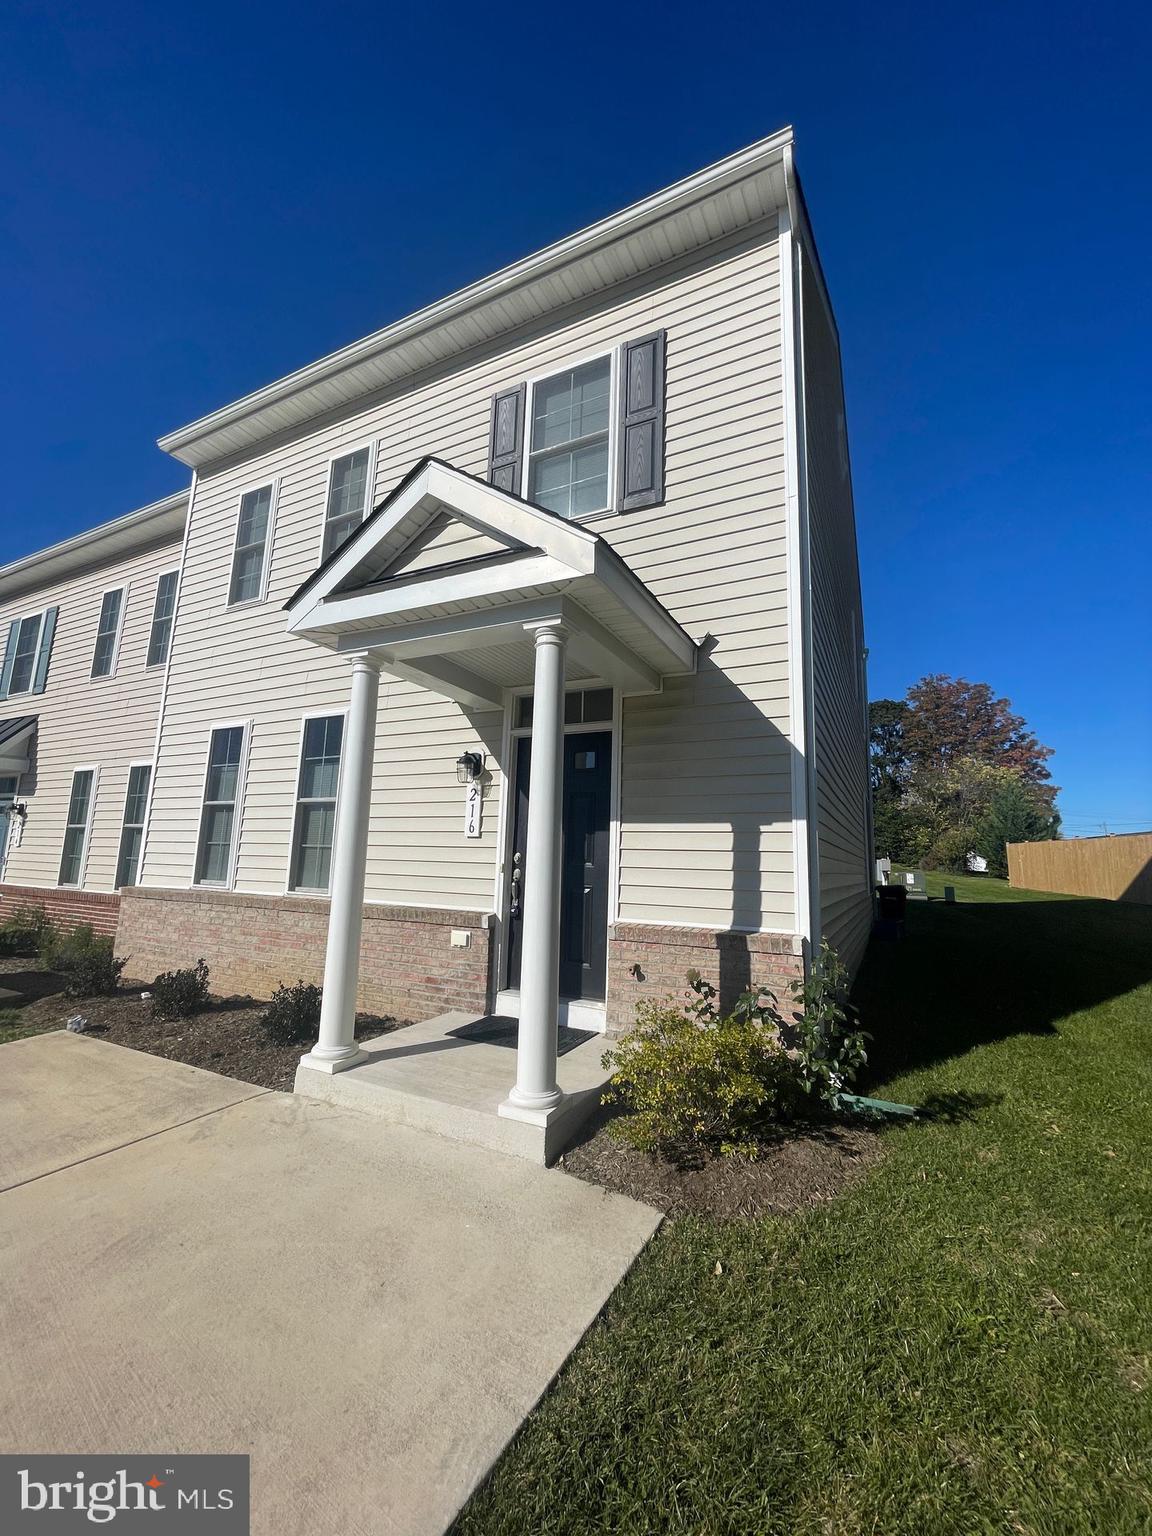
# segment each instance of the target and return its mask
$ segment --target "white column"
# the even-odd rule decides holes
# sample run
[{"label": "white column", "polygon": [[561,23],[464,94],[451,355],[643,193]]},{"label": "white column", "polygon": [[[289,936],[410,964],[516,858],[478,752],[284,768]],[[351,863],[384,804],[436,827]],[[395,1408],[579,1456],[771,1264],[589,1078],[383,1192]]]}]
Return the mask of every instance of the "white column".
[{"label": "white column", "polygon": [[379,684],[379,665],[369,655],[360,655],[353,658],[351,693],[342,753],[343,759],[330,881],[330,911],[318,1043],[302,1059],[301,1065],[333,1074],[364,1059],[354,1035],[361,930]]},{"label": "white column", "polygon": [[561,839],[565,653],[568,633],[559,623],[536,628],[530,780],[524,874],[520,1001],[516,1082],[508,1097],[508,1111],[547,1112],[558,1104],[562,1096],[556,1081],[561,887]]}]

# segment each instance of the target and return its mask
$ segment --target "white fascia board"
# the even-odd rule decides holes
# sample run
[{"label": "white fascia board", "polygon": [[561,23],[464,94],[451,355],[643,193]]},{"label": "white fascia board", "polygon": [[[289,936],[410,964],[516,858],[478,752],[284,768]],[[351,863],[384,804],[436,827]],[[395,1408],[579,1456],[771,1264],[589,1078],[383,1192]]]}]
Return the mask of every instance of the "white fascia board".
[{"label": "white fascia board", "polygon": [[190,492],[185,490],[139,509],[0,567],[0,600],[31,588],[48,585],[77,571],[115,559],[119,553],[128,558],[149,538],[149,529],[157,542],[170,534],[173,544],[181,537],[186,521]]},{"label": "white fascia board", "polygon": [[[794,141],[789,126],[628,207],[311,364],[158,439],[159,447],[193,468],[237,450],[211,446],[211,438],[369,362],[405,343],[450,327],[465,316],[489,306],[507,305],[517,291],[681,212],[688,210],[703,198],[754,175],[778,166],[783,152]],[[252,433],[253,442],[287,425],[301,426],[311,413],[287,422],[283,412],[279,422]],[[358,391],[352,389],[347,398],[354,399]]]}]

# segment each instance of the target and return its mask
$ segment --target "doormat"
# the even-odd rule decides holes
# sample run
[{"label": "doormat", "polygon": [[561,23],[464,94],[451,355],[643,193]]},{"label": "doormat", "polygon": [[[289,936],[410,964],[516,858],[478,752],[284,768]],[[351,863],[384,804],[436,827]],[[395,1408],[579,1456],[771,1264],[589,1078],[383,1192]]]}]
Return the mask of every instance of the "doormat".
[{"label": "doormat", "polygon": [[[518,1020],[503,1016],[487,1016],[485,1018],[447,1032],[450,1036],[461,1039],[471,1040],[514,1049],[517,1044]],[[558,1055],[562,1056],[585,1042],[596,1038],[597,1032],[560,1026],[558,1030]]]}]

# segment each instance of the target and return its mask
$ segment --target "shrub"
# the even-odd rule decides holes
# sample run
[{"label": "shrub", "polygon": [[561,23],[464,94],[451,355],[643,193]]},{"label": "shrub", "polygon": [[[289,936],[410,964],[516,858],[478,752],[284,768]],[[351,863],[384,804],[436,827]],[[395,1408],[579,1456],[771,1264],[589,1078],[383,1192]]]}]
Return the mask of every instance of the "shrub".
[{"label": "shrub", "polygon": [[52,924],[44,908],[36,906],[20,906],[13,911],[0,928],[0,954],[16,956],[31,956],[39,954],[48,935],[52,930]]},{"label": "shrub", "polygon": [[974,834],[971,830],[961,828],[947,830],[938,836],[923,860],[925,868],[962,874],[967,872],[967,862],[974,845]]},{"label": "shrub", "polygon": [[789,1061],[778,1041],[776,1015],[755,993],[746,994],[732,1013],[721,1017],[715,1009],[715,990],[689,973],[695,997],[682,1007],[672,1002],[640,1004],[635,1029],[604,1056],[604,1066],[613,1073],[603,1101],[625,1105],[632,1113],[612,1123],[612,1134],[640,1150],[652,1152],[687,1142],[706,1143],[726,1155],[756,1155],[758,1131],[781,1109],[789,1094]]},{"label": "shrub", "polygon": [[293,986],[279,986],[272,995],[261,1021],[270,1040],[278,1044],[289,1044],[310,1041],[316,1037],[320,1015],[322,992],[320,987],[300,980]]},{"label": "shrub", "polygon": [[200,958],[192,968],[178,969],[158,975],[152,986],[151,1008],[153,1017],[162,1020],[171,1020],[187,1018],[204,1009],[209,1002],[209,969],[204,959]]},{"label": "shrub", "polygon": [[46,968],[65,976],[64,995],[75,998],[112,995],[117,991],[126,961],[115,958],[113,940],[109,937],[95,935],[90,925],[80,924],[67,931],[61,931],[48,927],[41,936],[40,959]]},{"label": "shrub", "polygon": [[865,1043],[869,1037],[857,1028],[855,1013],[847,1001],[848,975],[835,952],[825,940],[806,980],[794,983],[792,990],[799,1017],[787,1028],[789,1051],[800,1090],[836,1109],[838,1095],[852,1087],[860,1067],[867,1062]]}]

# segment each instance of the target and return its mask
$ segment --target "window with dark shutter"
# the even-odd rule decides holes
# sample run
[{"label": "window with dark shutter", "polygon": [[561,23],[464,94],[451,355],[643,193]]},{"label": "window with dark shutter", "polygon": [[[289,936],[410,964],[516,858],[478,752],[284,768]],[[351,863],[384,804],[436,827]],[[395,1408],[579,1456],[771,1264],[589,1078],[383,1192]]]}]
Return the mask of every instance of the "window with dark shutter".
[{"label": "window with dark shutter", "polygon": [[619,400],[618,485],[618,510],[624,511],[660,503],[664,496],[664,447],[665,331],[661,331],[621,346]]}]

